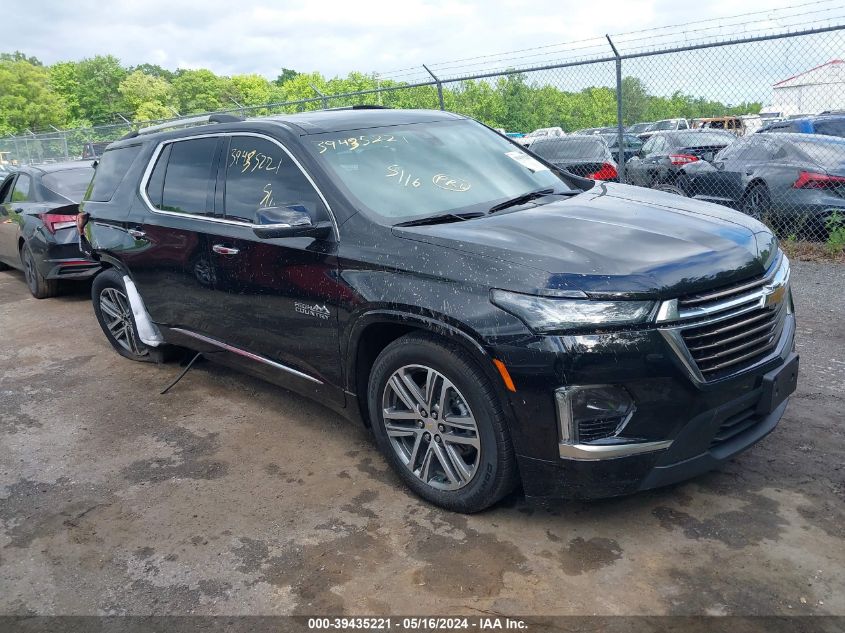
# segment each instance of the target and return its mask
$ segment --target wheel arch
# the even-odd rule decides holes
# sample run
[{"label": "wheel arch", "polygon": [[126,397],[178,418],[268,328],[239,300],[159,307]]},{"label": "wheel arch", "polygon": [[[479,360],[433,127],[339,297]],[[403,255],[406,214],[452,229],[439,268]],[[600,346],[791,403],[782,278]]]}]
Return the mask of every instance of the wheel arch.
[{"label": "wheel arch", "polygon": [[426,333],[458,346],[470,355],[482,371],[491,381],[502,402],[502,408],[507,409],[502,379],[493,362],[494,358],[473,335],[456,326],[438,318],[395,310],[375,310],[363,314],[357,318],[351,328],[346,342],[345,367],[345,388],[356,395],[360,416],[365,426],[370,427],[368,404],[366,396],[371,368],[379,354],[390,344],[405,335],[418,332]]}]

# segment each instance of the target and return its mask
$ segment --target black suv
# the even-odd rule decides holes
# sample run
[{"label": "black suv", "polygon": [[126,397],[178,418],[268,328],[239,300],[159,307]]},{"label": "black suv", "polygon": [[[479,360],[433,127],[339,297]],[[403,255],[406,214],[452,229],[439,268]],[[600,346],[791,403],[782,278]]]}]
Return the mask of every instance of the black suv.
[{"label": "black suv", "polygon": [[83,245],[105,268],[92,285],[95,314],[114,349],[132,360],[158,360],[173,346],[190,349],[310,396],[369,427],[396,473],[419,495],[445,508],[469,512],[488,507],[521,482],[527,496],[585,498],[618,495],[667,484],[705,471],[752,445],[775,427],[796,384],[795,328],[787,262],[765,225],[726,208],[657,191],[579,178],[560,170],[474,120],[444,112],[352,108],[246,120],[222,120],[202,126],[141,134],[112,144],[104,153],[80,218]]}]

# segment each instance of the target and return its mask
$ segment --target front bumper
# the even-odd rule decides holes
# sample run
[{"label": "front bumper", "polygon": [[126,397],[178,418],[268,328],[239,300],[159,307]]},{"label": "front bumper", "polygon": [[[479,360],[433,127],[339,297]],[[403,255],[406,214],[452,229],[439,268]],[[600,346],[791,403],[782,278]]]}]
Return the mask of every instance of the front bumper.
[{"label": "front bumper", "polygon": [[[741,397],[691,418],[671,441],[665,442],[668,446],[637,454],[607,459],[564,459],[553,461],[520,456],[518,460],[526,496],[538,498],[557,498],[590,499],[623,495],[676,483],[711,470],[747,449],[767,435],[777,426],[788,404],[787,398],[768,411],[765,375],[758,388]],[[792,352],[782,365],[769,373],[779,372],[783,367],[794,367],[797,372],[798,355]],[[726,429],[740,430],[726,438]]]}]

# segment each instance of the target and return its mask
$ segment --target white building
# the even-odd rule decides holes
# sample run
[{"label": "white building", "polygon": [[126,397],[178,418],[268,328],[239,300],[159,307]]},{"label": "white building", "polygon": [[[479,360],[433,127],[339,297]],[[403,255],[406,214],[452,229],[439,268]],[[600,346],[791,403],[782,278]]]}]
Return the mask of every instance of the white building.
[{"label": "white building", "polygon": [[845,110],[845,60],[835,59],[779,82],[773,85],[773,97],[771,105],[764,107],[762,115],[770,113],[774,116],[792,116],[802,114],[816,114],[831,110]]}]

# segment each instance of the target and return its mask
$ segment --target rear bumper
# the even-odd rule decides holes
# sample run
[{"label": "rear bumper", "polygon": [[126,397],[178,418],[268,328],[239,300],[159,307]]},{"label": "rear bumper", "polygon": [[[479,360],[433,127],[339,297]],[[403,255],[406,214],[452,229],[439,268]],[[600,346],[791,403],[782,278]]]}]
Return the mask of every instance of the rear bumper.
[{"label": "rear bumper", "polygon": [[[766,376],[761,376],[758,386],[740,397],[697,415],[686,422],[667,447],[632,455],[605,459],[570,459],[548,460],[517,456],[526,497],[547,498],[592,499],[617,496],[668,485],[696,476],[713,469],[749,448],[771,432],[781,419],[788,404],[788,399],[767,411]],[[798,355],[792,352],[771,374],[791,365],[797,369]]]},{"label": "rear bumper", "polygon": [[36,265],[40,274],[47,279],[68,279],[83,280],[95,276],[100,269],[100,264],[86,255],[80,250],[75,227],[58,231],[55,236],[46,236],[44,231],[36,231],[28,241],[36,261]]}]

